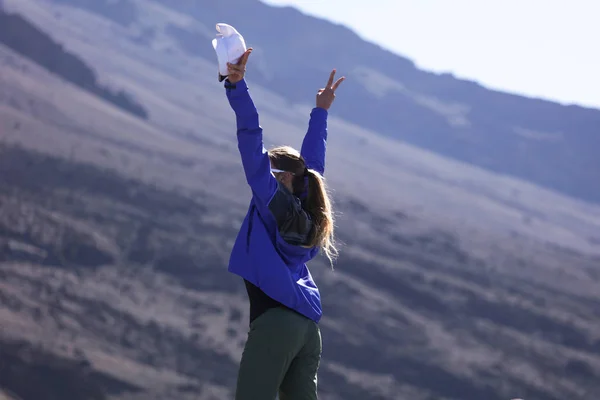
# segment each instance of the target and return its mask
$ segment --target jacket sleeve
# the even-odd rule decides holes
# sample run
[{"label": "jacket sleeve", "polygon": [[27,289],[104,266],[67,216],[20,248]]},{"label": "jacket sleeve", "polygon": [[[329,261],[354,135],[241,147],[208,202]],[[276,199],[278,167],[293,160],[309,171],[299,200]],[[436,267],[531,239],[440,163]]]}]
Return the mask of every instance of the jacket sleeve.
[{"label": "jacket sleeve", "polygon": [[264,147],[263,142],[262,129],[259,123],[259,118],[257,110],[250,96],[246,82],[243,80],[235,84],[225,81],[226,94],[229,102],[236,116],[238,146],[246,179],[252,190],[255,197],[266,205],[270,202],[278,187],[277,181],[271,172],[270,163],[267,151]]},{"label": "jacket sleeve", "polygon": [[324,174],[327,136],[327,123],[328,111],[322,108],[315,107],[311,112],[308,129],[303,141],[301,149],[301,154],[305,160],[308,168],[316,170],[322,175]]}]

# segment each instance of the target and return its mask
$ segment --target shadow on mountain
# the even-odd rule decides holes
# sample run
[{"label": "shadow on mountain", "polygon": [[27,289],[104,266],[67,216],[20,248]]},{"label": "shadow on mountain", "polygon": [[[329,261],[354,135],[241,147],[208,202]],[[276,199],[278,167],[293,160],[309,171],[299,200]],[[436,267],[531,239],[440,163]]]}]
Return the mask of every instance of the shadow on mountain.
[{"label": "shadow on mountain", "polygon": [[21,16],[16,14],[10,14],[0,11],[0,41],[17,52],[39,64],[46,69],[85,90],[98,96],[124,110],[143,119],[148,119],[148,114],[144,107],[133,100],[130,95],[122,90],[115,93],[108,88],[100,86],[97,82],[96,73],[77,56],[65,50],[62,45],[58,44],[48,35]]},{"label": "shadow on mountain", "polygon": [[88,400],[105,400],[110,395],[120,394],[128,392],[140,392],[139,388],[103,373],[94,370],[92,365],[86,359],[68,359],[53,354],[43,349],[26,342],[0,339],[0,385],[16,395],[23,400],[63,400],[67,399]]}]

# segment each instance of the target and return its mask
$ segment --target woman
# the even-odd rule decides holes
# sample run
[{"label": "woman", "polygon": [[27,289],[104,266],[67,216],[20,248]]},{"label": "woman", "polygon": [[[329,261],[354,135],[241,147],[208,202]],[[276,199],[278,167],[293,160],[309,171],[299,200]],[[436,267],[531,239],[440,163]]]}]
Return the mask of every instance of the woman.
[{"label": "woman", "polygon": [[267,152],[264,148],[258,113],[249,94],[244,77],[246,64],[252,49],[248,49],[236,64],[229,64],[225,87],[228,100],[236,115],[238,145],[246,178],[253,194],[249,209],[240,229],[230,257],[229,271],[243,277],[250,302],[250,328],[240,364],[235,400],[273,400],[279,392],[280,400],[317,400],[317,375],[321,354],[321,337],[318,323],[322,315],[319,291],[306,265],[321,249],[332,263],[336,255],[332,209],[323,177],[327,134],[327,114],[335,96],[335,91],[345,78],[339,78],[334,85],[335,69],[331,73],[327,87],[318,91],[316,105],[312,111],[308,129],[300,152],[288,147],[278,147]]}]

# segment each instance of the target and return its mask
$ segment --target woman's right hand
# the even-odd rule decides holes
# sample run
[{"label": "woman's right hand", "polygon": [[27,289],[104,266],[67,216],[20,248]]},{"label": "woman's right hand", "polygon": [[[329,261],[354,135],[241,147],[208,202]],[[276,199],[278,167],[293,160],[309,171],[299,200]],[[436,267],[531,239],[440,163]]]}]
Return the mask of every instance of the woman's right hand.
[{"label": "woman's right hand", "polygon": [[249,47],[236,64],[229,63],[227,64],[228,68],[228,74],[227,79],[230,83],[234,84],[244,79],[246,69],[246,65],[249,56],[253,49]]}]

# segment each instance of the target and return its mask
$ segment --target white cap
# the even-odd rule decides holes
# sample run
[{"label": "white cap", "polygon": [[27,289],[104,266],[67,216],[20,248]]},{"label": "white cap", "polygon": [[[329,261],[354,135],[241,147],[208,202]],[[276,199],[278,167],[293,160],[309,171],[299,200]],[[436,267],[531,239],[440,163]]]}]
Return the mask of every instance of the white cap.
[{"label": "white cap", "polygon": [[234,64],[237,63],[246,50],[246,45],[243,37],[235,28],[227,24],[219,23],[216,26],[217,33],[216,38],[212,40],[212,45],[216,52],[218,61],[219,70],[219,74],[226,77],[228,74],[227,61]]}]

